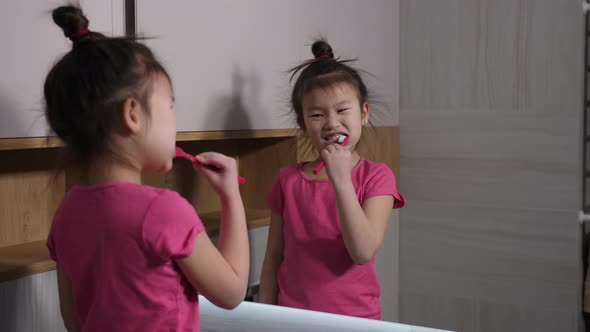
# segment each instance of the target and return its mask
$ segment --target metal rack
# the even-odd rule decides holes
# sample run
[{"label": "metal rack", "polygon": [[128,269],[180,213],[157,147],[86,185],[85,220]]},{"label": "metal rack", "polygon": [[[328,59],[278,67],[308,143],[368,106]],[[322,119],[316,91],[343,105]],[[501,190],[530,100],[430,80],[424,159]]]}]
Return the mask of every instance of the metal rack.
[{"label": "metal rack", "polygon": [[[582,307],[584,309],[585,295],[585,283],[587,276],[588,255],[590,235],[587,234],[586,225],[590,220],[590,204],[588,201],[590,197],[587,197],[588,180],[590,182],[590,169],[587,161],[590,144],[590,136],[588,122],[588,113],[590,110],[590,98],[588,88],[590,72],[590,65],[588,47],[588,40],[590,37],[590,20],[588,14],[590,10],[590,4],[588,0],[584,0],[582,4],[584,15],[584,63],[582,112],[582,119],[583,123],[582,128],[582,192],[581,209],[579,213],[579,220],[581,224],[582,260],[583,271],[582,300]],[[585,325],[584,328],[585,331],[590,331],[590,314],[586,313],[583,309],[582,312]]]},{"label": "metal rack", "polygon": [[587,1],[583,1],[583,9],[585,17],[584,32],[584,63],[583,92],[582,119],[583,123],[582,138],[582,205],[579,219],[582,224],[590,220],[590,204],[588,194],[587,196],[588,181],[590,181],[590,169],[587,160],[590,147],[590,135],[588,123],[588,113],[590,110],[590,97],[588,91],[588,87],[590,72],[590,63],[588,51],[588,40],[590,37],[590,28],[588,12],[590,11],[590,3]]}]

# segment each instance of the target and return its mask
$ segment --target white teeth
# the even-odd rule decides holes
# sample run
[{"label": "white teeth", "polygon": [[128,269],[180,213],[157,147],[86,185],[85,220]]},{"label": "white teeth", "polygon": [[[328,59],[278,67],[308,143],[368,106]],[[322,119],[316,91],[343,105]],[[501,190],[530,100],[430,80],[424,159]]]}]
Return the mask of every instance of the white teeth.
[{"label": "white teeth", "polygon": [[328,143],[336,143],[340,144],[343,143],[347,136],[346,134],[335,134],[337,135],[328,136],[324,137],[323,140]]},{"label": "white teeth", "polygon": [[347,136],[346,134],[337,134],[335,135],[327,136],[322,139],[327,143],[336,143],[340,144],[343,143]]}]

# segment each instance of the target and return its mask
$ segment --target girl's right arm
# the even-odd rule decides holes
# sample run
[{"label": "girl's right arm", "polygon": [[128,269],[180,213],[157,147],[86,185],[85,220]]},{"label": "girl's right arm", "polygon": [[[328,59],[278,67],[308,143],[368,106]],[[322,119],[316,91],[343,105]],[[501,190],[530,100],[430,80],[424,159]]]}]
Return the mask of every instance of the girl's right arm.
[{"label": "girl's right arm", "polygon": [[212,168],[204,167],[198,167],[219,195],[222,207],[221,225],[217,249],[206,233],[202,232],[195,238],[193,252],[187,257],[176,261],[186,277],[195,288],[214,304],[225,309],[232,309],[241,303],[245,297],[247,286],[249,270],[249,249],[246,218],[244,209],[237,182],[237,167],[234,159],[217,153],[204,153],[196,157],[203,166],[212,166]]},{"label": "girl's right arm", "polygon": [[272,213],[269,229],[266,253],[261,274],[261,280],[259,292],[259,302],[267,304],[277,304],[278,288],[278,269],[283,260],[283,221],[282,217]]}]

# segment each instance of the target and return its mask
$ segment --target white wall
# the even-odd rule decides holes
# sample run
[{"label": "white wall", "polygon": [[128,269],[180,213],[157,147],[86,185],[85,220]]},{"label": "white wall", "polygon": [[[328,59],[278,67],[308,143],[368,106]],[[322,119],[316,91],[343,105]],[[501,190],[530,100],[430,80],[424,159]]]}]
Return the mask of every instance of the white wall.
[{"label": "white wall", "polygon": [[174,82],[179,131],[204,130],[288,128],[295,124],[286,116],[289,88],[286,70],[312,57],[311,46],[314,36],[324,34],[335,49],[335,55],[345,58],[358,58],[358,66],[374,75],[366,77],[383,100],[393,107],[391,111],[382,115],[377,125],[397,125],[398,85],[398,1],[386,0],[265,0],[235,1],[229,0],[175,1],[174,5],[156,0],[142,0],[137,5],[137,25],[139,34],[158,37],[147,42],[161,58],[169,70]]},{"label": "white wall", "polygon": [[[46,76],[54,62],[71,48],[71,42],[63,36],[63,32],[51,19],[51,10],[59,5],[63,5],[66,1],[56,1],[36,0],[32,1],[0,1],[0,41],[2,45],[0,56],[0,122],[0,138],[43,136],[49,135],[43,112],[43,84]],[[90,21],[90,29],[110,35],[123,33],[123,0],[81,0],[80,2]]]}]

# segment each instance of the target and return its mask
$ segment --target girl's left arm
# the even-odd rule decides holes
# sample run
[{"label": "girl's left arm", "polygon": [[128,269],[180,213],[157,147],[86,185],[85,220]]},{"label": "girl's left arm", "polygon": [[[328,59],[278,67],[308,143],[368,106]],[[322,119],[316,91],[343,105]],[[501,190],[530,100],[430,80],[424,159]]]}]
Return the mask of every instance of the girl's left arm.
[{"label": "girl's left arm", "polygon": [[374,196],[365,200],[361,207],[352,182],[353,181],[334,181],[333,185],[337,203],[343,239],[349,254],[355,263],[361,265],[367,263],[375,256],[383,241],[391,213],[394,200],[393,196],[387,195]]}]

